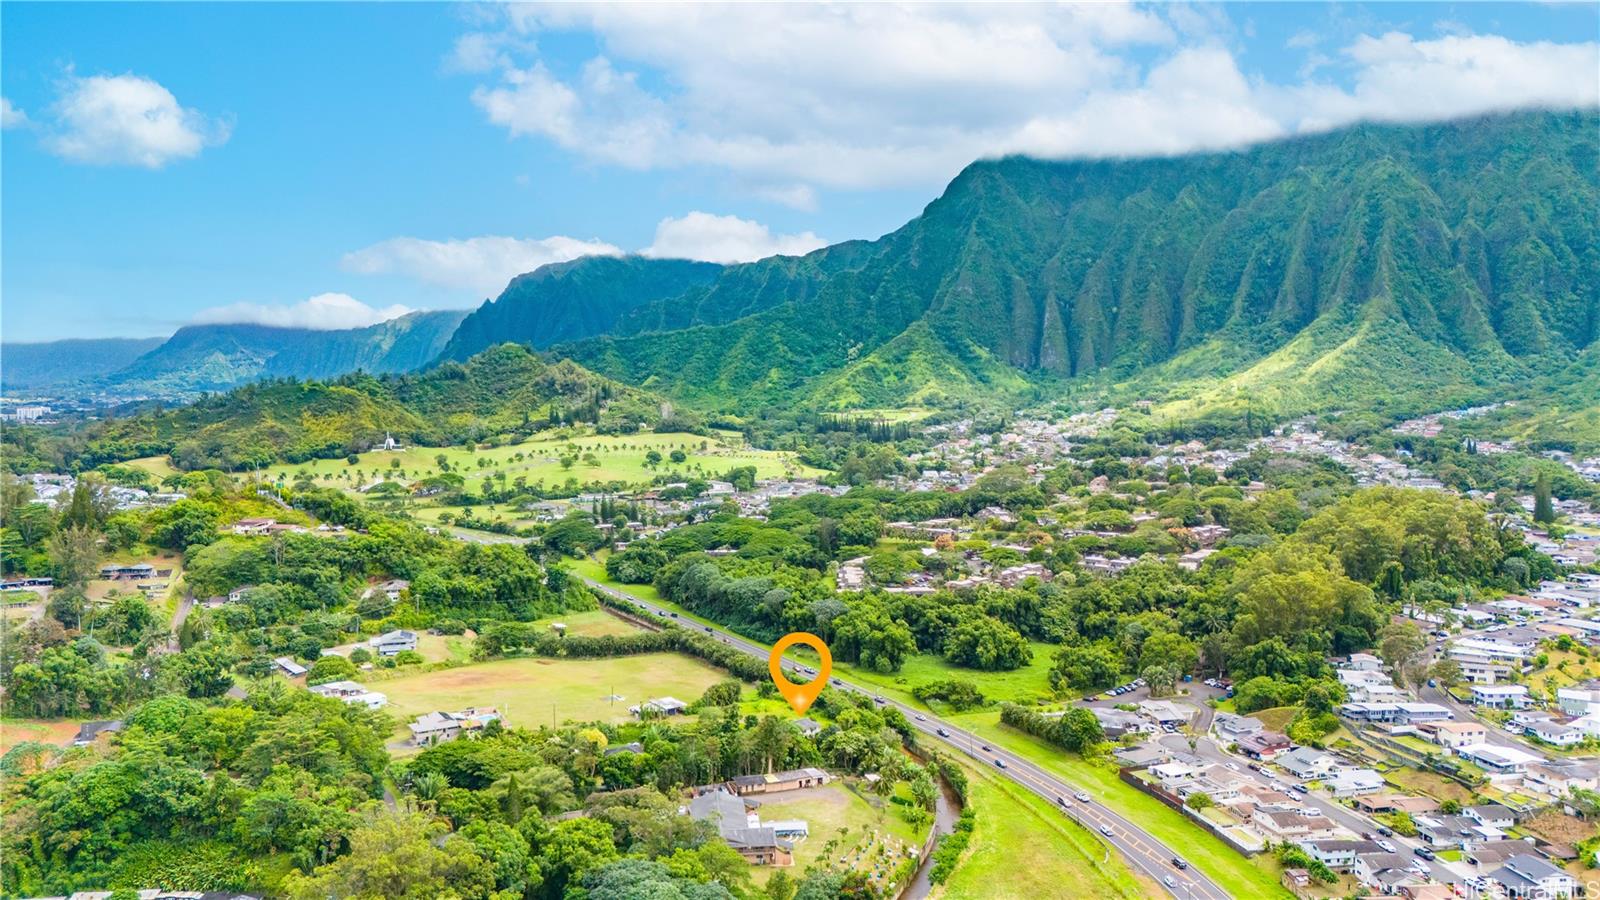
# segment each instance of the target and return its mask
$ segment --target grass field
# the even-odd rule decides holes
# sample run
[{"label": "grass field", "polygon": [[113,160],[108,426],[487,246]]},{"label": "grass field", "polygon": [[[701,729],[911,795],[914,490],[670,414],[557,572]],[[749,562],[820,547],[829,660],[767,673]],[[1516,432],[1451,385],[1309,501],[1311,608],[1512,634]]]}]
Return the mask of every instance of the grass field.
[{"label": "grass field", "polygon": [[78,732],[81,722],[76,720],[9,719],[0,720],[0,756],[25,741],[38,741],[62,746]]},{"label": "grass field", "polygon": [[[919,848],[927,833],[927,826],[920,830],[914,829],[900,817],[896,806],[885,799],[862,796],[839,781],[825,787],[791,792],[761,798],[759,813],[763,822],[801,818],[809,824],[809,837],[794,843],[794,864],[790,873],[797,874],[826,857],[833,860],[846,860],[847,865],[870,874],[892,867],[882,861],[886,858],[903,859],[905,848]],[[759,883],[764,883],[777,868],[757,867],[752,874]],[[879,850],[887,851],[888,857],[880,857]]]},{"label": "grass field", "polygon": [[124,465],[146,471],[159,480],[174,474],[180,474],[178,470],[171,465],[167,456],[153,456],[126,461]]},{"label": "grass field", "polygon": [[[500,660],[371,682],[371,687],[389,697],[388,711],[407,723],[418,715],[435,710],[452,711],[475,706],[496,706],[510,725],[533,727],[552,722],[618,721],[630,718],[627,708],[651,697],[671,696],[692,703],[711,685],[729,677],[726,673],[696,659],[676,654],[663,653],[603,659],[567,660],[540,658],[523,658]],[[608,701],[613,692],[624,699]]]},{"label": "grass field", "polygon": [[976,814],[976,824],[967,851],[947,883],[934,888],[931,897],[959,900],[999,897],[1050,897],[1067,896],[1105,898],[1157,896],[1162,890],[1131,871],[1096,835],[1067,819],[1042,799],[981,767],[964,765],[969,779],[969,801]]},{"label": "grass field", "polygon": [[1280,866],[1268,856],[1244,857],[1161,802],[1120,781],[1114,769],[1106,768],[1070,755],[1034,737],[999,724],[999,712],[987,711],[951,717],[955,723],[1013,752],[1024,755],[1042,767],[1093,794],[1097,803],[1102,803],[1140,825],[1169,847],[1180,848],[1186,859],[1199,870],[1239,894],[1257,897],[1282,897],[1288,894],[1278,881]]},{"label": "grass field", "polygon": [[[744,447],[738,433],[718,433],[709,437],[684,434],[642,434],[615,436],[574,434],[570,439],[553,437],[484,449],[412,447],[396,451],[375,450],[359,455],[355,465],[342,458],[278,465],[262,471],[269,480],[292,480],[305,475],[334,486],[354,488],[378,479],[383,473],[398,472],[397,479],[413,480],[439,474],[439,456],[452,470],[472,483],[486,476],[504,473],[508,479],[525,478],[528,484],[560,485],[570,478],[580,483],[619,481],[629,483],[648,483],[658,474],[678,473],[713,478],[737,466],[755,466],[758,477],[775,477],[790,472],[803,475],[817,474],[785,453]],[[683,464],[674,464],[666,460],[653,469],[646,462],[646,454],[653,450],[665,458],[678,449],[688,456]],[[561,465],[563,456],[577,458],[570,468]]]},{"label": "grass field", "polygon": [[900,672],[887,674],[845,663],[836,663],[835,668],[852,679],[881,689],[906,702],[915,702],[911,690],[922,684],[954,678],[974,682],[988,699],[1030,703],[1051,694],[1048,675],[1057,646],[1041,642],[1031,642],[1034,657],[1029,665],[1009,672],[990,672],[964,668],[950,664],[941,656],[930,654],[917,654],[905,659]]}]

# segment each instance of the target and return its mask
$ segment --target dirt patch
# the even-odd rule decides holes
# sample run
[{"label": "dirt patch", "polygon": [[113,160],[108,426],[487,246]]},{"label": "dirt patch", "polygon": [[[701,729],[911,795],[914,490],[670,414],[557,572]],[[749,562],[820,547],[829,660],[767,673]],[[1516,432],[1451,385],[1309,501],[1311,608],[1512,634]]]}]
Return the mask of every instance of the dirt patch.
[{"label": "dirt patch", "polygon": [[1595,835],[1595,825],[1572,816],[1553,811],[1546,811],[1523,823],[1524,828],[1538,836],[1554,843],[1574,845]]}]

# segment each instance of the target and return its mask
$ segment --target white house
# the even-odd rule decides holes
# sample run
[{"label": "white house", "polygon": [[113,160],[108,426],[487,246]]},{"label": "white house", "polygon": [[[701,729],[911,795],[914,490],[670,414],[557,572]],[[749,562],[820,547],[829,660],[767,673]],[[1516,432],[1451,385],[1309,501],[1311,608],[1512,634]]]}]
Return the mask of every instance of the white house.
[{"label": "white house", "polygon": [[1324,785],[1335,798],[1345,798],[1380,792],[1384,789],[1385,783],[1381,775],[1374,770],[1362,768],[1352,768],[1336,772],[1324,780]]},{"label": "white house", "polygon": [[415,632],[404,629],[391,631],[373,638],[369,642],[374,652],[383,657],[390,657],[404,651],[414,651],[417,647],[418,636]]},{"label": "white house", "polygon": [[1557,702],[1563,713],[1570,716],[1585,716],[1595,713],[1600,713],[1600,685],[1591,682],[1584,685],[1557,689]]},{"label": "white house", "polygon": [[479,731],[491,721],[501,719],[496,708],[471,708],[457,712],[431,712],[418,717],[409,727],[414,745],[423,746],[452,740],[464,733]]},{"label": "white house", "polygon": [[1287,753],[1281,754],[1274,761],[1297,777],[1307,779],[1319,778],[1329,773],[1336,764],[1334,757],[1315,748],[1301,747]]},{"label": "white house", "polygon": [[1508,709],[1524,709],[1530,701],[1528,689],[1523,685],[1474,684],[1471,689],[1471,700],[1474,705],[1491,708]]},{"label": "white house", "polygon": [[365,706],[370,709],[376,709],[386,705],[387,699],[383,693],[371,691],[361,684],[351,681],[335,681],[308,687],[310,691],[321,696],[339,699],[348,704]]},{"label": "white house", "polygon": [[1501,885],[1508,896],[1520,898],[1549,898],[1572,897],[1577,895],[1578,885],[1576,878],[1543,859],[1527,854],[1520,854],[1508,858],[1503,866],[1489,875],[1489,879]]}]

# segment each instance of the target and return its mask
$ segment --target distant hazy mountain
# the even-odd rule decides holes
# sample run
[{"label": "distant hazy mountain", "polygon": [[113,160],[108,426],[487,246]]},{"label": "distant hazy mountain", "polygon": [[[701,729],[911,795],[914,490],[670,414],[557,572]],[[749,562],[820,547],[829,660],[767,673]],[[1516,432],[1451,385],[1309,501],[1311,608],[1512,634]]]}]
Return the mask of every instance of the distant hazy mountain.
[{"label": "distant hazy mountain", "polygon": [[[1566,362],[1600,335],[1600,118],[1586,111],[1523,113],[1430,125],[1368,125],[1231,152],[1154,159],[1051,162],[1020,158],[974,163],[916,219],[881,240],[829,247],[801,259],[777,258],[725,268],[713,283],[649,301],[634,293],[609,334],[553,347],[596,371],[704,406],[743,408],[764,404],[851,407],[1052,390],[1049,386],[1093,374],[1221,404],[1245,395],[1287,410],[1349,405],[1429,405]],[[585,290],[603,297],[611,286],[596,282]]]},{"label": "distant hazy mountain", "polygon": [[713,263],[633,257],[594,256],[548,265],[513,279],[499,297],[486,303],[463,320],[441,357],[460,361],[496,344],[509,341],[541,348],[557,342],[616,332],[627,315],[645,305],[715,282],[723,267]]},{"label": "distant hazy mountain", "polygon": [[179,329],[169,340],[103,379],[107,389],[162,394],[217,390],[265,378],[282,377],[325,379],[360,370],[379,374],[417,369],[438,355],[466,312],[452,311],[419,312],[363,328],[327,331],[248,324],[193,325]]},{"label": "distant hazy mountain", "polygon": [[165,339],[157,337],[134,339],[72,339],[35,343],[0,343],[0,389],[5,391],[42,389],[99,378],[123,368],[145,353],[162,344]]}]

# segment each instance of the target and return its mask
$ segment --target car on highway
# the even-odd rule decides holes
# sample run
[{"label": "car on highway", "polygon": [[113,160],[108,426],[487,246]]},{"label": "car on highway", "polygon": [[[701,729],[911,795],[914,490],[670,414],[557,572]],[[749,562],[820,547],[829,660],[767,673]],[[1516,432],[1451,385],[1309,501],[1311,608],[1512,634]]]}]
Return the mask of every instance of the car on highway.
[{"label": "car on highway", "polygon": [[1109,824],[1102,824],[1099,828],[1100,833],[1105,836],[1110,837],[1114,835],[1114,832],[1112,828]]},{"label": "car on highway", "polygon": [[950,737],[948,732],[944,727],[936,728],[936,733],[941,737]]},{"label": "car on highway", "polygon": [[991,752],[991,747],[986,744],[981,746],[982,751],[987,752]]},{"label": "car on highway", "polygon": [[831,680],[831,684],[835,686],[842,687],[844,683],[839,679],[835,678]]},{"label": "car on highway", "polygon": [[1176,890],[1177,886],[1177,881],[1175,877],[1168,874],[1163,880],[1166,887]]},{"label": "car on highway", "polygon": [[921,714],[915,714],[914,716],[915,720],[921,722],[925,722],[926,720],[925,716]]},{"label": "car on highway", "polygon": [[1180,857],[1175,856],[1171,860],[1171,864],[1175,867],[1181,870],[1186,870],[1188,867],[1188,863]]},{"label": "car on highway", "polygon": [[714,629],[707,625],[704,629],[706,633],[713,633]]},{"label": "car on highway", "polygon": [[678,614],[675,612],[669,612],[668,614],[669,616],[674,618],[678,618]]},{"label": "car on highway", "polygon": [[887,704],[887,699],[882,696],[874,696],[873,699],[875,703],[880,704]]},{"label": "car on highway", "polygon": [[1080,802],[1085,803],[1091,802],[1091,797],[1087,792],[1079,791],[1074,794],[1074,798]]},{"label": "car on highway", "polygon": [[1060,796],[1057,796],[1056,799],[1059,805],[1065,808],[1069,808],[1072,806],[1071,802]]},{"label": "car on highway", "polygon": [[996,767],[1006,770],[1007,766],[1004,760],[996,758],[993,761]]}]

